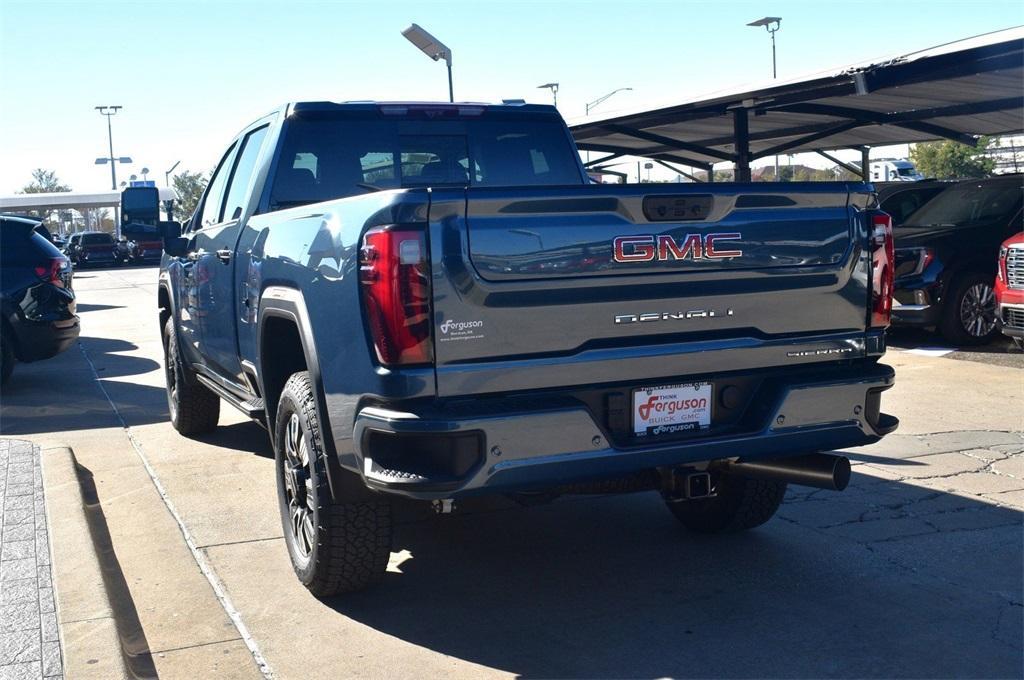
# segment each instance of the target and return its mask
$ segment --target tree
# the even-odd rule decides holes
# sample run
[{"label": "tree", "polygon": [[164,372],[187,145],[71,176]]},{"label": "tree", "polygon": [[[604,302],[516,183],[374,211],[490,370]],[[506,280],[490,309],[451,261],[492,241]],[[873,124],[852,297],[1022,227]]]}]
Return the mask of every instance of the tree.
[{"label": "tree", "polygon": [[183,221],[192,216],[209,180],[209,176],[196,172],[184,171],[174,176],[172,184],[178,195],[174,209],[175,220]]},{"label": "tree", "polygon": [[951,141],[932,142],[915,144],[911,147],[910,158],[920,173],[929,178],[946,179],[977,178],[990,176],[995,166],[995,160],[984,153],[991,142],[987,137],[980,137],[977,148]]},{"label": "tree", "polygon": [[[31,173],[33,181],[16,193],[29,194],[67,192],[72,190],[70,186],[62,184],[56,175],[55,171],[38,168]],[[45,221],[50,218],[52,211],[34,209],[28,212],[36,215]],[[63,223],[68,223],[72,217],[69,210],[60,210],[57,218]]]},{"label": "tree", "polygon": [[69,186],[62,184],[56,175],[55,171],[39,168],[31,172],[33,181],[24,187],[19,193],[29,194],[63,192],[69,192],[73,189]]}]

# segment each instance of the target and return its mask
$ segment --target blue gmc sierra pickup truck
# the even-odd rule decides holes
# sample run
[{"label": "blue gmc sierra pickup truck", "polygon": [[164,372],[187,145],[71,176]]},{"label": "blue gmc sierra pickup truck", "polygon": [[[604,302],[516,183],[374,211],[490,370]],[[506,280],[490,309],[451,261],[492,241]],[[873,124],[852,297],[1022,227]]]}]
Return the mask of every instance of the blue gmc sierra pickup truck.
[{"label": "blue gmc sierra pickup truck", "polygon": [[893,249],[890,218],[877,209],[872,187],[856,183],[591,184],[565,124],[553,107],[521,104],[314,103],[287,104],[246,127],[226,149],[191,220],[166,227],[158,291],[170,416],[176,430],[190,436],[216,428],[222,399],[267,427],[274,445],[279,504],[290,557],[299,580],[318,597],[358,589],[381,579],[389,559],[392,501],[397,496],[428,501],[446,512],[459,497],[498,492],[523,499],[586,492],[657,490],[683,525],[698,532],[738,531],[762,524],[775,513],[790,483],[842,490],[850,477],[849,460],[827,451],[876,442],[899,423],[880,409],[881,393],[893,385],[894,370],[881,363],[891,308]]}]

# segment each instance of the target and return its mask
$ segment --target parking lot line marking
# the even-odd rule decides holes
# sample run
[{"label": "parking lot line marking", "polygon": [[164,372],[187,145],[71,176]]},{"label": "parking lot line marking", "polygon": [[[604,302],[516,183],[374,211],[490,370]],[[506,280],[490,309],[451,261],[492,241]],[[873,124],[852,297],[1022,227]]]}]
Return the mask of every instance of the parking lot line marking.
[{"label": "parking lot line marking", "polygon": [[94,365],[83,344],[79,342],[79,349],[89,366],[95,381],[120,423],[133,449],[140,460],[169,513],[177,524],[190,551],[200,570],[206,578],[223,609],[238,631],[241,638],[249,650],[260,672],[265,678],[272,679],[274,675],[258,644],[251,634],[231,600],[222,582],[194,539],[163,485],[124,418],[106,390]]}]

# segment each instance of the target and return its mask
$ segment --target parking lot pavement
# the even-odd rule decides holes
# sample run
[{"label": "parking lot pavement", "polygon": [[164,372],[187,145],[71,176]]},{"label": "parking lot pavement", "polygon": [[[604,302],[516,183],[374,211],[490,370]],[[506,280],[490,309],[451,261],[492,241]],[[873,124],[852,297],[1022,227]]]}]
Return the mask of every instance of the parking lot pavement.
[{"label": "parking lot pavement", "polygon": [[1013,368],[1024,369],[1024,352],[1017,348],[1009,338],[1001,335],[987,345],[976,347],[960,348],[951,346],[935,333],[920,328],[896,328],[890,330],[888,338],[889,349],[897,351],[907,351],[925,356],[943,357],[958,360],[974,361]]},{"label": "parking lot pavement", "polygon": [[[164,677],[321,677],[538,676],[553,677],[722,676],[767,677],[1018,677],[1024,665],[1022,567],[1024,556],[1024,372],[1020,368],[895,351],[885,359],[897,369],[897,386],[883,397],[883,408],[903,419],[900,431],[877,445],[848,452],[856,469],[850,488],[838,494],[792,486],[776,520],[747,534],[710,538],[683,533],[654,493],[612,497],[566,497],[550,505],[522,508],[502,499],[480,500],[449,516],[431,516],[418,507],[402,506],[388,575],[377,590],[321,602],[308,595],[293,576],[281,538],[269,441],[261,429],[225,407],[218,431],[197,441],[176,436],[166,419],[155,308],[154,268],[77,274],[83,323],[82,346],[48,363],[18,367],[0,406],[0,434],[42,442],[65,442],[94,475],[115,550],[157,669]],[[57,588],[74,563],[55,563]]]}]

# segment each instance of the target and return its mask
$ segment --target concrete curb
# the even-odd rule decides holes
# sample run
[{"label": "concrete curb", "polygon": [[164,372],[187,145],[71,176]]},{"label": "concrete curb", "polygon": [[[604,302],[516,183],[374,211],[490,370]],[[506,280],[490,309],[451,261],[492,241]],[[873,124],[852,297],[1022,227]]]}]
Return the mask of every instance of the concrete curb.
[{"label": "concrete curb", "polygon": [[64,652],[65,677],[80,679],[132,678],[125,662],[112,606],[104,582],[103,569],[91,539],[83,495],[76,471],[76,462],[73,451],[67,447],[44,448],[40,454],[46,505],[59,635]]}]

